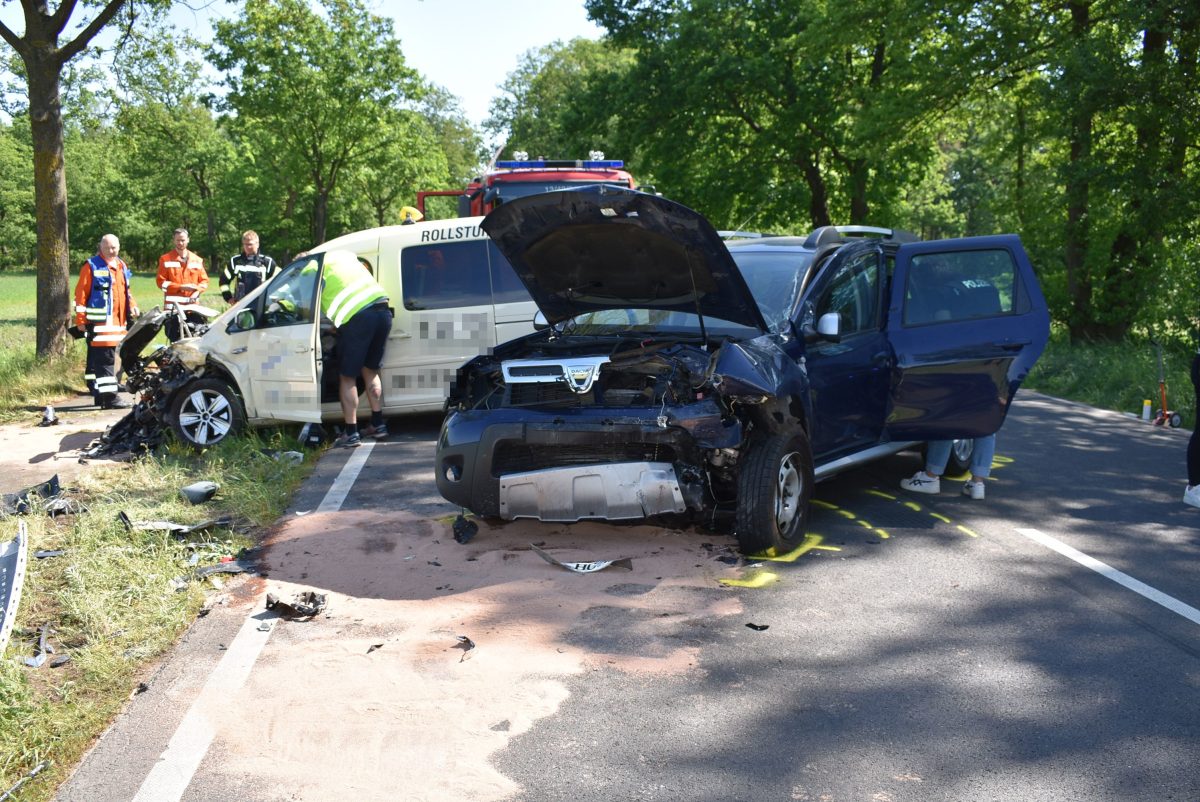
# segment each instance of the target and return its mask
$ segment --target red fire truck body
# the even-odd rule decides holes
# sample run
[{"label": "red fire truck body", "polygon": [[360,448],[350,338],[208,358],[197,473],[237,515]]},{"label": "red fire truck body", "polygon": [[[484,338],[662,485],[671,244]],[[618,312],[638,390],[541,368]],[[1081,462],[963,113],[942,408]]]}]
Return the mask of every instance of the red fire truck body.
[{"label": "red fire truck body", "polygon": [[485,215],[498,205],[518,197],[577,186],[595,184],[607,184],[628,188],[635,188],[633,177],[623,169],[624,161],[599,159],[585,160],[541,160],[499,161],[481,175],[476,177],[462,190],[418,191],[416,205],[422,216],[426,214],[425,201],[427,197],[437,196],[457,197],[457,217]]}]

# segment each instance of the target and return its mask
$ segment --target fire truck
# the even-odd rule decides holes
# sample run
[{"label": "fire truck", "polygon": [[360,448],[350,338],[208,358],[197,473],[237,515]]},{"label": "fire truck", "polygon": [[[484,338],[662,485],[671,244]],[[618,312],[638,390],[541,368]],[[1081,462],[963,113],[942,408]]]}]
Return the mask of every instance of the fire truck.
[{"label": "fire truck", "polygon": [[529,159],[526,152],[514,152],[514,160],[493,160],[481,175],[474,178],[465,189],[418,191],[416,205],[422,216],[426,215],[426,198],[440,196],[457,197],[457,217],[485,215],[497,206],[515,198],[587,184],[608,184],[625,188],[636,188],[632,176],[623,169],[625,163],[620,160],[606,160],[602,152],[592,151],[587,160],[567,160]]}]

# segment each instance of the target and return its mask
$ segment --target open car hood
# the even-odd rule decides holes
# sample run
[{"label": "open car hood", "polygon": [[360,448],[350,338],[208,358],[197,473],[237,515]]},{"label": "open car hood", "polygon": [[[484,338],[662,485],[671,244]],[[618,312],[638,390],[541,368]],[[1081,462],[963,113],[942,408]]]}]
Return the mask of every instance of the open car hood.
[{"label": "open car hood", "polygon": [[140,315],[129,329],[119,345],[119,355],[123,364],[128,364],[141,355],[147,345],[151,343],[164,325],[169,313],[157,306],[153,309]]},{"label": "open car hood", "polygon": [[483,220],[482,227],[503,252],[551,324],[594,310],[633,308],[691,312],[764,330],[768,328],[750,291],[720,237],[706,219],[693,210],[658,196],[602,184],[518,198],[498,207]]}]

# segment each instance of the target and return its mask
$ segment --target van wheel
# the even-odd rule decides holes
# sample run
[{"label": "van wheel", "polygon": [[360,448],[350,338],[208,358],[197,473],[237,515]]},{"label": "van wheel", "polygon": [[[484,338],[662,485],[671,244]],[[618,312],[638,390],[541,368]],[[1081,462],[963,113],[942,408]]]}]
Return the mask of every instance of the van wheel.
[{"label": "van wheel", "polygon": [[808,437],[803,430],[796,429],[759,437],[752,440],[742,461],[738,481],[736,533],[742,552],[746,554],[764,553],[774,549],[776,553],[785,553],[799,547],[806,531],[814,482],[813,462]]},{"label": "van wheel", "polygon": [[172,430],[180,440],[198,450],[214,446],[242,429],[245,423],[245,414],[240,399],[228,384],[220,379],[204,378],[187,383],[176,395],[171,407]]}]

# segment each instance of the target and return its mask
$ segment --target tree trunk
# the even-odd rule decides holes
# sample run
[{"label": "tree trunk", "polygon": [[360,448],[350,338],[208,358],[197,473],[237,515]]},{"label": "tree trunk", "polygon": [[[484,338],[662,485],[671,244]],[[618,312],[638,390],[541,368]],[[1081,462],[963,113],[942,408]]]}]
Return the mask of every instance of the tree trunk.
[{"label": "tree trunk", "polygon": [[830,225],[831,221],[828,205],[828,192],[816,156],[812,154],[801,161],[801,167],[809,189],[810,201],[810,216],[814,228]]},{"label": "tree trunk", "polygon": [[858,158],[850,161],[850,185],[851,190],[850,207],[850,225],[860,225],[868,223],[869,209],[867,198],[867,189],[869,169],[866,159]]},{"label": "tree trunk", "polygon": [[36,211],[38,292],[37,298],[36,351],[38,358],[58,356],[66,352],[66,329],[71,317],[69,249],[63,130],[60,97],[60,67],[53,55],[35,51],[26,61],[28,81],[34,166],[35,206]]},{"label": "tree trunk", "polygon": [[[1085,90],[1087,78],[1079,67],[1073,67],[1066,80],[1078,89],[1071,112],[1070,129],[1068,136],[1069,155],[1065,185],[1067,216],[1065,235],[1065,263],[1068,292],[1072,305],[1068,323],[1071,339],[1086,338],[1093,335],[1094,316],[1091,302],[1092,282],[1087,270],[1086,258],[1089,241],[1089,174],[1093,120],[1091,93]],[[1090,29],[1088,2],[1071,2],[1069,6],[1072,19],[1072,43],[1076,50],[1076,59],[1088,46],[1087,40]]]},{"label": "tree trunk", "polygon": [[325,242],[328,210],[328,192],[319,189],[314,192],[312,227],[313,245],[318,245]]}]

